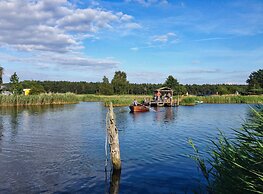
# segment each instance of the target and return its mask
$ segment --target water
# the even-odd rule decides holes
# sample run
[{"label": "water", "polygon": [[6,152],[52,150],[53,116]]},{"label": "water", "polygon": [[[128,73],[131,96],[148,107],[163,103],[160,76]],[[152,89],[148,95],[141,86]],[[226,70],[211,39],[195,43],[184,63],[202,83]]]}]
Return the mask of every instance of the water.
[{"label": "water", "polygon": [[[0,193],[106,193],[110,190],[111,172],[108,166],[109,173],[105,174],[104,169],[105,155],[104,151],[105,131],[105,120],[107,109],[99,103],[79,103],[81,104],[50,107],[8,108],[0,108]],[[211,144],[209,139],[216,139],[219,129],[225,132],[228,136],[232,136],[230,128],[236,128],[241,126],[249,110],[249,105],[213,105],[203,104],[192,107],[184,107],[160,108],[155,112],[140,113],[134,114],[130,113],[127,107],[115,108],[121,148],[122,168],[120,179],[119,193],[189,193],[203,189],[204,180],[194,161],[186,155],[194,153],[187,142],[190,137],[204,156],[207,156],[206,152]]]}]

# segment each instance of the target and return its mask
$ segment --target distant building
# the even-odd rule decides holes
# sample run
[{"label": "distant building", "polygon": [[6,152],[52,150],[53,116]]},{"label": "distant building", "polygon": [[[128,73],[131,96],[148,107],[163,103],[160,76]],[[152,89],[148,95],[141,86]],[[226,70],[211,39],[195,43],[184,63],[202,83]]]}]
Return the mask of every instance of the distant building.
[{"label": "distant building", "polygon": [[4,95],[8,96],[13,95],[13,93],[9,91],[2,91],[1,94]]},{"label": "distant building", "polygon": [[30,94],[30,90],[32,89],[23,89],[23,92],[25,96],[29,95]]}]

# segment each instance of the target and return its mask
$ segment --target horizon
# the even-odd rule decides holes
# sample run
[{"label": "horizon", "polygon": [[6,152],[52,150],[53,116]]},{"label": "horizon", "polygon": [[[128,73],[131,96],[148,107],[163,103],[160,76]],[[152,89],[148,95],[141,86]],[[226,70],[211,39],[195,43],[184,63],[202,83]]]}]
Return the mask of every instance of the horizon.
[{"label": "horizon", "polygon": [[251,73],[263,67],[263,2],[259,0],[207,1],[198,2],[193,0],[172,1],[166,0],[117,0],[113,1],[105,0],[78,1],[74,0],[49,0],[41,1],[13,0],[9,1],[3,0],[0,4],[0,64],[4,69],[4,83],[8,82],[11,75],[16,71],[21,81],[25,80],[48,81],[70,81],[101,82],[104,75],[111,80],[114,75],[115,71],[124,71],[127,75],[127,80],[131,83],[150,83],[155,84],[164,83],[165,79],[171,74],[182,84],[198,85],[213,84],[246,85],[246,81]]}]

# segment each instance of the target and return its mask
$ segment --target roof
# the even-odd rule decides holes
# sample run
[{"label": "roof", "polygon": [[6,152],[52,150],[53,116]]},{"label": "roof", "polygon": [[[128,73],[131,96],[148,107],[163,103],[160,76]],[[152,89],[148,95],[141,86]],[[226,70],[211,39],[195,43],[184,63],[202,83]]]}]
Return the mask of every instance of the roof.
[{"label": "roof", "polygon": [[161,88],[154,90],[157,91],[168,91],[166,92],[170,91],[174,91],[170,88],[168,87],[161,87]]}]

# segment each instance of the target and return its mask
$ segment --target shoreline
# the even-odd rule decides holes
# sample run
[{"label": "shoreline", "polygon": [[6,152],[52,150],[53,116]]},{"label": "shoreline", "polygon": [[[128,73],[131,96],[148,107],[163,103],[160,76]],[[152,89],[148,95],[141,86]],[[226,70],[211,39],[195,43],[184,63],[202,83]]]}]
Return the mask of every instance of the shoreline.
[{"label": "shoreline", "polygon": [[[8,96],[0,95],[0,107],[29,106],[55,105],[74,104],[81,102],[103,102],[106,107],[108,106],[111,101],[115,107],[128,106],[132,103],[135,98],[138,102],[142,102],[145,99],[152,99],[152,96],[148,95],[107,95],[87,94],[81,95],[70,93],[59,93],[57,94],[45,94],[24,96],[24,95],[13,96]],[[201,101],[205,104],[263,104],[263,95],[251,95],[247,96],[233,95],[224,95],[220,96],[215,95],[211,96],[179,96],[179,105],[186,106],[194,106],[197,101]],[[177,98],[175,95],[173,98],[175,101]]]}]

